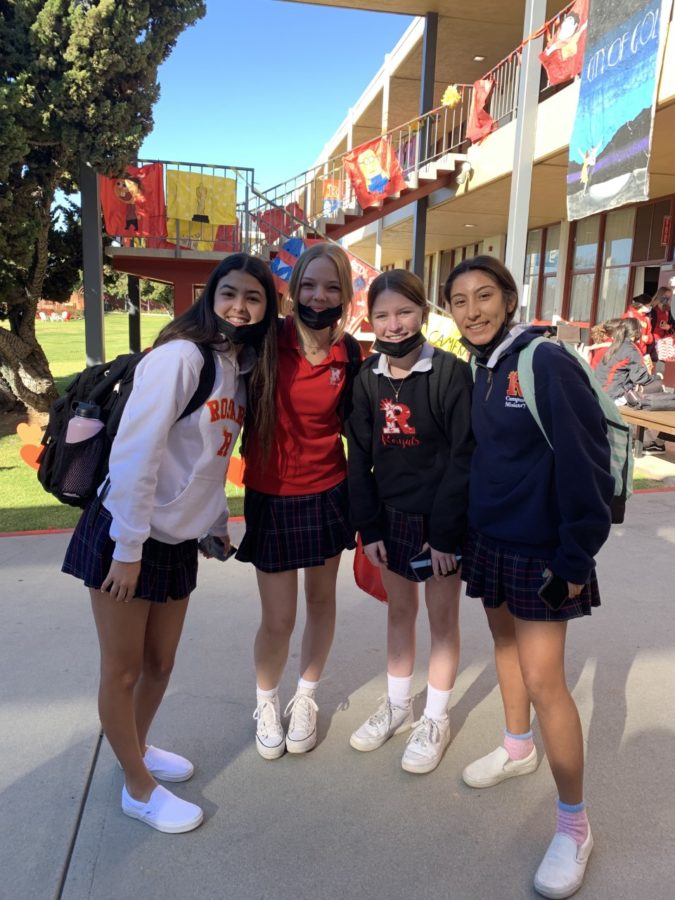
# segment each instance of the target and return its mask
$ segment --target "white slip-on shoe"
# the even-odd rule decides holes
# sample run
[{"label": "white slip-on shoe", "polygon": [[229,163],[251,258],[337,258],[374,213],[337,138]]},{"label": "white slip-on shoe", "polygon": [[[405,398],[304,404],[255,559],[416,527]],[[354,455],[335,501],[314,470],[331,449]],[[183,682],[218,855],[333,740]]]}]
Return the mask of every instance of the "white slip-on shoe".
[{"label": "white slip-on shoe", "polygon": [[354,749],[364,752],[372,751],[379,748],[392,736],[409,729],[413,720],[412,705],[411,701],[405,707],[393,706],[388,697],[384,697],[376,712],[358,729],[351,735],[350,744]]},{"label": "white slip-on shoe", "polygon": [[298,691],[284,709],[284,715],[291,715],[286,736],[286,748],[289,753],[304,753],[313,749],[317,741],[317,720],[318,706],[311,695]]},{"label": "white slip-on shoe", "polygon": [[593,838],[589,827],[587,838],[582,845],[578,846],[575,840],[569,835],[561,833],[555,834],[535,875],[534,884],[536,891],[544,897],[559,900],[572,896],[582,885],[587,864],[593,845]]},{"label": "white slip-on shoe", "polygon": [[271,699],[262,700],[255,709],[253,716],[257,723],[256,732],[256,747],[260,755],[265,759],[271,760],[281,757],[285,751],[285,737],[281,721],[280,709],[278,697]]},{"label": "white slip-on shoe", "polygon": [[150,774],[156,779],[169,782],[183,782],[189,780],[194,773],[194,766],[189,760],[177,754],[148,745],[144,757],[144,762]]},{"label": "white slip-on shoe", "polygon": [[402,759],[402,768],[406,771],[416,774],[425,774],[431,772],[439,765],[444,753],[450,742],[450,722],[447,716],[441,720],[432,719],[422,715],[408,740]]},{"label": "white slip-on shoe", "polygon": [[504,747],[500,746],[491,753],[477,760],[466,767],[461,775],[464,781],[469,787],[480,788],[494,786],[507,779],[528,774],[535,771],[538,764],[537,751],[535,746],[528,756],[520,760],[512,760]]},{"label": "white slip-on shoe", "polygon": [[203,811],[199,806],[179,798],[162,786],[157,786],[152,793],[148,801],[144,802],[134,800],[128,793],[125,786],[122,791],[121,809],[126,815],[145,823],[161,832],[168,833],[183,833],[191,831],[198,827],[203,821]]}]

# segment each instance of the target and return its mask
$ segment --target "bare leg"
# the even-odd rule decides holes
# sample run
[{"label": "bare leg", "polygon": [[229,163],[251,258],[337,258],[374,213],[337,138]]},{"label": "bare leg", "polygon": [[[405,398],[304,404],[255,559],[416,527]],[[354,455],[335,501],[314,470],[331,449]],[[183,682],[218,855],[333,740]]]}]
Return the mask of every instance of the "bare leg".
[{"label": "bare leg", "polygon": [[255,638],[254,655],[257,684],[262,690],[273,690],[279,685],[288,656],[290,638],[295,624],[297,604],[297,570],[274,573],[267,573],[256,570],[261,601],[262,611],[261,623]]},{"label": "bare leg", "polygon": [[419,601],[417,584],[406,579],[382,567],[382,579],[388,598],[387,649],[387,672],[395,677],[409,677],[413,672],[415,659],[416,643],[415,627]]},{"label": "bare leg", "polygon": [[516,641],[515,621],[506,604],[502,604],[499,608],[486,610],[489,625],[493,636],[495,652],[495,662],[505,715],[506,730],[514,734],[523,734],[530,731],[530,699],[523,678],[518,645]]},{"label": "bare leg", "polygon": [[302,643],[300,671],[302,677],[308,681],[317,682],[321,677],[334,637],[336,613],[336,581],[340,558],[339,554],[325,562],[324,566],[305,568],[305,589],[307,614]]},{"label": "bare leg", "polygon": [[515,629],[524,681],[539,721],[546,752],[557,787],[560,799],[566,804],[579,804],[583,798],[583,772],[584,768],[582,731],[577,708],[566,684],[564,665],[566,622],[536,622],[515,620]]},{"label": "bare leg", "polygon": [[459,614],[459,598],[461,584],[459,574],[438,580],[431,578],[425,583],[425,597],[429,619],[431,642],[428,680],[432,687],[442,691],[450,690],[454,685],[459,663],[460,645]]},{"label": "bare leg", "polygon": [[189,598],[178,600],[169,600],[165,603],[151,603],[146,628],[142,674],[134,691],[134,701],[136,725],[141,755],[145,754],[148,731],[166,690],[173,667],[178,643],[181,635]]},{"label": "bare leg", "polygon": [[124,769],[126,786],[129,793],[135,800],[147,800],[157,784],[144,765],[136,723],[134,707],[134,692],[142,672],[146,629],[151,603],[143,600],[134,600],[128,603],[118,602],[107,593],[90,589],[92,608],[99,638],[101,661],[99,693],[99,715],[105,733],[117,758]]}]

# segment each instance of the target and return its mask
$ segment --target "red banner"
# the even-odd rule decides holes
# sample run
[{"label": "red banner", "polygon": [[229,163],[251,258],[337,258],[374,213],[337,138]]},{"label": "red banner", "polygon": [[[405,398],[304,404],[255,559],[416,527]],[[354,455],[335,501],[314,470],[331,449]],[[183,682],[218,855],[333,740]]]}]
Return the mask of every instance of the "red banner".
[{"label": "red banner", "polygon": [[474,82],[467,128],[467,138],[473,143],[477,143],[491,133],[496,127],[496,123],[485,109],[494,86],[494,80],[491,76]]},{"label": "red banner", "polygon": [[381,205],[385,198],[401,192],[406,186],[400,164],[387,138],[379,138],[358,147],[343,157],[343,165],[354,189],[358,202],[362,208]]},{"label": "red banner", "polygon": [[251,218],[257,223],[267,242],[271,244],[282,238],[291,236],[304,220],[304,211],[295,201],[283,208],[272,207],[259,214],[252,214]]},{"label": "red banner", "polygon": [[163,167],[161,163],[154,163],[142,167],[128,166],[125,174],[117,178],[100,177],[100,193],[106,232],[110,236],[166,238],[166,210],[164,190]]},{"label": "red banner", "polygon": [[557,20],[552,31],[548,34],[546,49],[538,56],[546,72],[549,83],[555,85],[569,81],[581,73],[587,34],[589,0],[576,0],[573,6]]}]

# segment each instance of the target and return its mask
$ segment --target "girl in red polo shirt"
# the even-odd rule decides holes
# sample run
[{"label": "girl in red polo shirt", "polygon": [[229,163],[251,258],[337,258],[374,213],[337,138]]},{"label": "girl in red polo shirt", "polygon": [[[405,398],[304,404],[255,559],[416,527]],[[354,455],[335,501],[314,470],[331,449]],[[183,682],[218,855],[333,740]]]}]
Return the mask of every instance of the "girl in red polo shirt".
[{"label": "girl in red polo shirt", "polygon": [[[344,332],[353,292],[351,267],[346,253],[337,245],[321,243],[305,251],[295,265],[287,294],[294,311],[280,324],[276,389],[276,428],[271,448],[266,454],[254,429],[245,448],[245,508],[246,532],[236,558],[255,564],[262,607],[262,618],[254,647],[258,699],[253,718],[257,721],[256,746],[263,759],[275,759],[285,752],[302,753],[311,750],[317,742],[317,706],[314,695],[334,637],[336,581],[341,551],[355,547],[354,532],[349,520],[345,456],[341,438],[344,397],[357,366],[349,362],[361,358],[356,340]],[[305,570],[306,617],[297,690],[284,711],[290,718],[286,735],[282,726],[278,689],[287,659],[289,644],[296,617],[299,568]]]}]

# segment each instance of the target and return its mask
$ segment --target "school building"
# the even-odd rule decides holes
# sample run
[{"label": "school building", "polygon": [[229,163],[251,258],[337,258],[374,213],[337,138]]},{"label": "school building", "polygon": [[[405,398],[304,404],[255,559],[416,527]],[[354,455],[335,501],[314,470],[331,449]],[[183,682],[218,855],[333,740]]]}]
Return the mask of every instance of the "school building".
[{"label": "school building", "polygon": [[[575,175],[568,176],[568,159],[580,88],[580,77],[550,78],[538,56],[579,26],[578,2],[564,5],[554,0],[474,0],[466,4],[442,0],[323,0],[324,6],[364,9],[417,16],[326,143],[315,167],[264,193],[272,206],[294,210],[322,236],[338,240],[354,254],[378,268],[410,267],[424,278],[429,297],[442,305],[441,289],[448,272],[459,260],[482,253],[496,254],[510,266],[523,287],[523,318],[550,322],[554,316],[584,326],[621,314],[636,293],[651,293],[674,276],[672,223],[675,212],[675,49],[671,3],[664,1],[656,79],[657,90],[646,201],[627,203],[570,221],[567,212],[567,186],[574,177],[582,199],[604,190],[593,182],[593,148],[578,148],[586,154]],[[345,163],[355,148],[384,135],[403,170],[405,187],[375,207],[360,208]],[[654,4],[644,3],[632,32],[608,47],[609,56],[594,64],[611,66],[628,47],[647,41],[657,22]],[[333,48],[347,66],[350,53],[365,52],[357,34],[352,48]],[[611,181],[620,198],[624,175]]]}]

